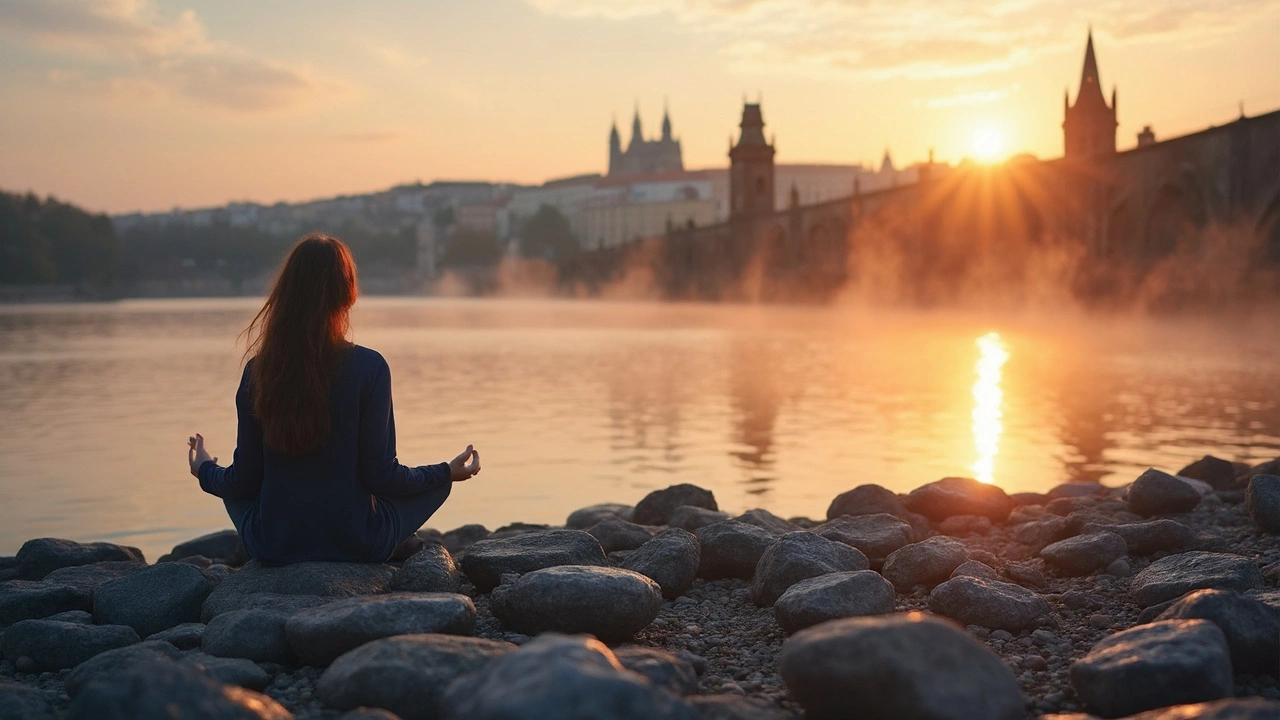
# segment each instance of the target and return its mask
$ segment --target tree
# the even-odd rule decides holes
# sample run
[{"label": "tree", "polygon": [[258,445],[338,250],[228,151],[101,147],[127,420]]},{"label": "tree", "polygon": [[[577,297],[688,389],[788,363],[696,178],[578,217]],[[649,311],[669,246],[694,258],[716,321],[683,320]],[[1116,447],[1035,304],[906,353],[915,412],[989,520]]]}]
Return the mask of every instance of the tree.
[{"label": "tree", "polygon": [[579,246],[570,226],[568,219],[554,207],[543,204],[533,216],[523,223],[520,235],[520,251],[523,256],[544,259],[555,262],[567,260],[577,254]]}]

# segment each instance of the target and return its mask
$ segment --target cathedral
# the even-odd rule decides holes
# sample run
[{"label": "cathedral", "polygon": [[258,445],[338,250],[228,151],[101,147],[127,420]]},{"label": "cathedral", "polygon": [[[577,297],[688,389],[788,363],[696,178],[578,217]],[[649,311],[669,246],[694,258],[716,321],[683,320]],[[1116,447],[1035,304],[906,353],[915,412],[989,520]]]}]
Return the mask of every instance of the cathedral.
[{"label": "cathedral", "polygon": [[608,176],[653,174],[662,172],[683,170],[682,154],[680,141],[673,137],[669,115],[665,109],[662,124],[662,133],[660,138],[652,140],[644,139],[638,107],[633,120],[631,140],[624,152],[619,132],[615,121],[610,134]]}]

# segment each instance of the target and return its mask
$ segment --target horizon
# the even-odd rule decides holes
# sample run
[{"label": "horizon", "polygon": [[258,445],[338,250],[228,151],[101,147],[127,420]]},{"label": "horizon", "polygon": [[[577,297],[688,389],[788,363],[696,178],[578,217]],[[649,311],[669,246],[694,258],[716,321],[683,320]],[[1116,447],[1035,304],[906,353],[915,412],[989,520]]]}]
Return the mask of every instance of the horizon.
[{"label": "horizon", "polygon": [[17,2],[0,7],[0,95],[11,110],[0,122],[0,188],[46,195],[109,214],[220,206],[230,202],[287,203],[377,191],[408,183],[449,179],[530,185],[605,169],[611,120],[628,143],[632,112],[638,104],[645,137],[655,137],[666,106],[690,169],[726,168],[725,147],[745,97],[762,99],[767,132],[777,137],[779,164],[876,165],[886,148],[900,168],[923,160],[932,147],[939,162],[956,163],[981,151],[997,160],[1024,152],[1046,160],[1062,155],[1061,91],[1076,98],[1090,17],[1104,93],[1119,89],[1119,148],[1128,149],[1146,124],[1163,140],[1234,120],[1280,108],[1280,7],[1248,0],[1230,6],[1196,1],[1169,8],[1118,9],[1099,2],[1067,9],[1043,2],[981,10],[950,2],[908,7],[874,2],[856,10],[837,4],[662,2],[644,9],[590,0],[485,0],[467,5],[391,3],[354,14],[290,2],[259,9],[243,3],[83,0],[69,3]]}]

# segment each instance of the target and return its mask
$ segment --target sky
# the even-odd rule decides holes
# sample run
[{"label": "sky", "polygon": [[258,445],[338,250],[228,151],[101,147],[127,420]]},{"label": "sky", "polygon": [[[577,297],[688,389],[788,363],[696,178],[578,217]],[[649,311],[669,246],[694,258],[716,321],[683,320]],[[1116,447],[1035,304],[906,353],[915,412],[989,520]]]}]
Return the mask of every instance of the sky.
[{"label": "sky", "polygon": [[407,182],[465,178],[526,183],[606,169],[608,128],[616,117],[625,144],[638,106],[647,136],[656,135],[667,106],[688,168],[723,167],[744,98],[760,101],[782,163],[878,163],[886,148],[900,166],[925,159],[931,148],[939,160],[957,161],[997,139],[1003,153],[1060,157],[1063,93],[1078,86],[1086,35],[1092,25],[1103,88],[1118,87],[1119,147],[1131,147],[1143,125],[1151,125],[1160,139],[1237,118],[1241,101],[1250,115],[1280,108],[1280,1],[1260,0],[382,0],[375,3],[292,0],[2,0],[0,21],[0,189],[50,194],[94,210],[114,213],[212,206],[242,200],[270,203],[374,191]]}]

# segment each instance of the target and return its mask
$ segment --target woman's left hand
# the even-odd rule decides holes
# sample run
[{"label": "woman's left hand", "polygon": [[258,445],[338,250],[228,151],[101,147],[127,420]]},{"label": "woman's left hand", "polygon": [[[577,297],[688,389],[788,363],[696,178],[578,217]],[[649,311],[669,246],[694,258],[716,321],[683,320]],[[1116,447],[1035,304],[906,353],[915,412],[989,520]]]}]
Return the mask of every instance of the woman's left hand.
[{"label": "woman's left hand", "polygon": [[189,437],[189,449],[188,458],[190,467],[190,471],[193,476],[199,478],[199,468],[204,462],[209,461],[217,462],[217,457],[211,457],[204,445],[204,439],[202,435],[198,433],[196,435]]}]

